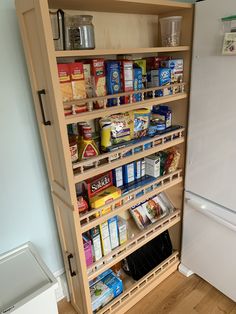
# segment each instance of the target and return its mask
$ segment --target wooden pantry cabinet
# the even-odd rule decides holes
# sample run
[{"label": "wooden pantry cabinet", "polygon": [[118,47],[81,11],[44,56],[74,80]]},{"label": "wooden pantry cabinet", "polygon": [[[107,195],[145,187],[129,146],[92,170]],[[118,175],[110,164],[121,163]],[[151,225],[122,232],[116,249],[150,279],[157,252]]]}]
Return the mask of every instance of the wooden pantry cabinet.
[{"label": "wooden pantry cabinet", "polygon": [[[180,244],[184,173],[186,133],[188,111],[193,15],[193,6],[189,4],[160,0],[30,0],[16,0],[16,6],[29,74],[39,128],[45,157],[60,239],[70,292],[71,303],[79,313],[92,313],[91,302],[88,282],[107,269],[130,254],[167,229],[170,231],[172,242],[175,249],[173,254],[144,277],[136,282],[127,277],[124,281],[124,292],[98,312],[101,313],[124,313],[173,272],[177,269],[180,257]],[[158,88],[148,89],[153,93],[153,98],[134,103],[82,113],[65,117],[63,107],[57,71],[57,62],[67,59],[69,60],[100,57],[113,58],[120,54],[142,56],[170,55],[174,57],[180,57],[184,59],[184,78],[185,92],[160,98],[155,98],[154,93]],[[184,128],[129,146],[132,154],[124,158],[124,153],[128,148],[122,148],[117,151],[119,158],[113,161],[111,157],[115,153],[108,153],[100,155],[94,159],[96,167],[92,169],[86,169],[87,160],[72,165],[69,148],[67,129],[68,124],[91,120],[96,118],[140,108],[150,108],[155,104],[168,104],[172,109],[175,124],[180,124]],[[182,154],[181,161],[181,168],[173,173],[157,178],[155,182],[129,193],[133,196],[133,200],[118,207],[112,202],[112,212],[101,215],[102,208],[90,211],[81,217],[77,210],[77,204],[75,184],[88,178],[176,145]],[[121,246],[102,258],[102,266],[98,267],[98,262],[87,269],[83,248],[82,233],[118,214],[128,218],[128,208],[165,190],[176,208],[175,212],[151,225],[142,231],[138,230],[130,219],[129,227],[132,231],[134,236]],[[55,51],[49,14],[49,9],[59,9],[72,10],[74,14],[88,13],[94,16],[96,49],[92,50]],[[161,47],[158,26],[158,17],[179,15],[183,16],[181,47]],[[136,199],[136,192],[145,190],[151,188],[148,192]],[[149,144],[150,148],[145,150],[144,144]],[[100,214],[97,218],[93,218],[95,212]],[[141,148],[137,154],[134,149],[137,147]]]}]

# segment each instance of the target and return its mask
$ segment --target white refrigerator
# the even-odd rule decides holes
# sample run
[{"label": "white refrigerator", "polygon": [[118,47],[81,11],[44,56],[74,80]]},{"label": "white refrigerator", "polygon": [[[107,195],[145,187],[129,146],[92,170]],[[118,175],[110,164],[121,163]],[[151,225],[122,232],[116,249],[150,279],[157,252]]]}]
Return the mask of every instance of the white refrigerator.
[{"label": "white refrigerator", "polygon": [[179,270],[186,275],[195,273],[207,281],[236,302],[236,56],[225,56],[221,55],[223,38],[221,18],[236,14],[236,0],[205,0],[196,3],[191,87],[190,110],[188,137],[185,192],[181,264]]}]

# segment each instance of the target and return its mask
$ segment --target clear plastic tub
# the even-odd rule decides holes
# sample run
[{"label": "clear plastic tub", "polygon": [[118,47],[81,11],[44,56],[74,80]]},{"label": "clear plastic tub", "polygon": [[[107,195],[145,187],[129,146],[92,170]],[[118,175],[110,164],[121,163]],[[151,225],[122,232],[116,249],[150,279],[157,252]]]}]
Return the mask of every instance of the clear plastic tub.
[{"label": "clear plastic tub", "polygon": [[171,17],[161,18],[160,21],[161,28],[162,46],[167,47],[172,47],[179,46],[180,44],[181,28],[182,16],[173,16]]}]

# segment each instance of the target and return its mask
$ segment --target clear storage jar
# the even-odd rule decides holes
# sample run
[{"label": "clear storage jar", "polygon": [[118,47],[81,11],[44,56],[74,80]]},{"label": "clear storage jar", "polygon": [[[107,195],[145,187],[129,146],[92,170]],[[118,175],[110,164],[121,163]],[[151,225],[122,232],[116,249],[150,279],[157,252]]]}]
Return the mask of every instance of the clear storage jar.
[{"label": "clear storage jar", "polygon": [[69,50],[92,49],[96,48],[95,47],[94,27],[92,23],[93,16],[89,15],[76,15],[74,16],[67,16],[66,19],[66,25],[65,29],[66,33],[66,49]]},{"label": "clear storage jar", "polygon": [[182,16],[173,16],[171,17],[161,18],[160,20],[161,30],[162,46],[167,47],[172,47],[179,46],[180,44],[181,30]]}]

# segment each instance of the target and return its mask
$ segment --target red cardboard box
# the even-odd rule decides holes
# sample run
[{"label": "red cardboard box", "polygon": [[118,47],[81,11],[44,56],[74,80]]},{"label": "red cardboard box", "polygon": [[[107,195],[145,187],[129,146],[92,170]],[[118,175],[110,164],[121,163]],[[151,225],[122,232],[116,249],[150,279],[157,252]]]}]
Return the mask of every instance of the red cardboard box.
[{"label": "red cardboard box", "polygon": [[[121,87],[123,92],[126,92],[133,91],[133,61],[131,60],[122,60],[121,62],[120,60],[121,68]],[[121,104],[126,104],[130,103],[130,97],[128,96],[122,96],[121,99]]]}]

